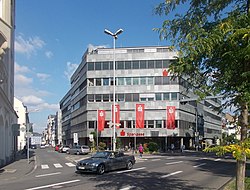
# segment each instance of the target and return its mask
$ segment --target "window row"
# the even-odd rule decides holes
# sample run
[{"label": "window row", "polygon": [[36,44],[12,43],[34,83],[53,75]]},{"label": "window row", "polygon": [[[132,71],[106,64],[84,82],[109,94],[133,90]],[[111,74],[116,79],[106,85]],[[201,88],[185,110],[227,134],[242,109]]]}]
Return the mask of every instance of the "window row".
[{"label": "window row", "polygon": [[[115,64],[116,64],[115,68],[118,70],[138,69],[145,69],[164,68],[168,68],[171,62],[171,60],[136,60],[132,61],[116,61]],[[87,63],[89,72],[90,71],[95,70],[113,70],[113,61],[106,61],[104,62],[89,62]]]},{"label": "window row", "polygon": [[[145,95],[147,94],[131,93],[122,94],[118,93],[116,95],[116,100],[122,102],[138,102],[151,101],[155,101],[174,100],[178,100],[179,98],[179,93],[177,92],[169,92],[165,93],[160,93],[150,94],[150,96]],[[113,102],[113,94],[88,94],[88,102]]]},{"label": "window row", "polygon": [[[116,81],[115,85],[155,85],[163,85],[174,84],[178,84],[178,78],[172,79],[169,77],[158,76],[156,77],[116,77]],[[109,78],[89,78],[88,81],[88,85],[91,86],[112,86],[113,84],[113,78],[111,77]]]}]

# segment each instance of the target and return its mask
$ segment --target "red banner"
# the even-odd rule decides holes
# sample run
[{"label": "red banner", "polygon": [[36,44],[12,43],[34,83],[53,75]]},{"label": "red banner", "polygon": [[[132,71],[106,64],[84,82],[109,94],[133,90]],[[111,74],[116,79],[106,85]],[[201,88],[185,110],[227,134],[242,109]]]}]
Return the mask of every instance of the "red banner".
[{"label": "red banner", "polygon": [[98,131],[103,131],[104,130],[105,122],[105,110],[98,110]]},{"label": "red banner", "polygon": [[[115,123],[118,124],[120,123],[120,108],[119,104],[116,104],[115,107]],[[114,124],[114,118],[113,120],[114,115],[114,111],[113,113],[114,110],[113,108],[114,106],[113,104],[112,106],[112,121]],[[117,126],[115,127],[119,128],[119,126]]]},{"label": "red banner", "polygon": [[167,113],[166,128],[169,129],[174,129],[176,128],[175,123],[175,113],[176,107],[174,106],[167,106],[167,110],[166,108]]},{"label": "red banner", "polygon": [[145,108],[144,104],[136,104],[136,128],[144,128],[144,106]]}]

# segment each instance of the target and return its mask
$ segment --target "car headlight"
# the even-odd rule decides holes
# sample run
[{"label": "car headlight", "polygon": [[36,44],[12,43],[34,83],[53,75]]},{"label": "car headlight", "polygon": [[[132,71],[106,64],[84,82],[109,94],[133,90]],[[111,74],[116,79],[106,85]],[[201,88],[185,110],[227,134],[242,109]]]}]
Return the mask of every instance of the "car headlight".
[{"label": "car headlight", "polygon": [[99,165],[96,163],[92,163],[91,166],[97,167]]}]

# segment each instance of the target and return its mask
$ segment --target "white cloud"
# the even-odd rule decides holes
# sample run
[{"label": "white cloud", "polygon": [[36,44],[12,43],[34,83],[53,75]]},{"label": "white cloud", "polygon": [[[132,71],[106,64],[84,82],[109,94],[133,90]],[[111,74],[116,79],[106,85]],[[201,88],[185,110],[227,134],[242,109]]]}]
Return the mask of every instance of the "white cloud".
[{"label": "white cloud", "polygon": [[25,54],[29,57],[32,55],[30,54],[36,53],[36,50],[43,48],[43,47],[45,44],[45,42],[38,37],[37,36],[33,37],[31,37],[25,40],[22,35],[18,35],[16,38],[15,45],[15,50],[16,52]]},{"label": "white cloud", "polygon": [[45,54],[45,55],[47,58],[51,58],[53,55],[54,54],[50,51],[46,51]]},{"label": "white cloud", "polygon": [[64,70],[64,74],[68,79],[70,82],[70,78],[75,71],[79,65],[78,64],[74,64],[70,62],[67,62],[67,67],[65,72]]},{"label": "white cloud", "polygon": [[35,105],[40,104],[44,102],[44,100],[36,96],[32,95],[27,95],[29,96],[24,96],[21,98],[22,102],[26,105]]},{"label": "white cloud", "polygon": [[43,73],[37,73],[36,76],[42,81],[44,81],[50,77],[50,75]]},{"label": "white cloud", "polygon": [[21,74],[16,74],[15,77],[15,86],[23,86],[21,87],[26,86],[28,86],[32,84],[33,80],[32,78],[29,78]]},{"label": "white cloud", "polygon": [[15,62],[15,73],[28,73],[32,71],[26,66],[22,66],[18,64]]}]

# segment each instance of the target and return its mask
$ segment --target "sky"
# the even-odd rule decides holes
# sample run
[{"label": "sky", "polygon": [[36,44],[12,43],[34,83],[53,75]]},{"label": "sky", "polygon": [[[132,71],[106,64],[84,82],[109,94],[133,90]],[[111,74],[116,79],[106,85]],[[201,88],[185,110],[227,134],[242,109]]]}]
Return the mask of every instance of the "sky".
[{"label": "sky", "polygon": [[157,32],[153,31],[153,28],[160,28],[165,18],[154,14],[153,8],[164,0],[125,0],[121,1],[113,0],[16,0],[16,6],[15,51],[15,97],[22,101],[24,105],[28,107],[29,116],[35,132],[41,132],[46,128],[48,115],[56,113],[59,109],[59,103],[70,88],[70,77],[78,66],[85,51],[91,46],[103,46],[113,48],[113,41],[112,37],[105,34],[103,29],[107,29],[114,33],[121,28],[125,31],[120,34],[116,43],[116,47],[154,46],[159,45],[170,45],[165,41],[161,41]]}]

